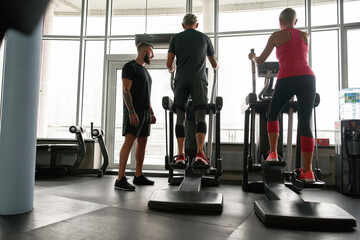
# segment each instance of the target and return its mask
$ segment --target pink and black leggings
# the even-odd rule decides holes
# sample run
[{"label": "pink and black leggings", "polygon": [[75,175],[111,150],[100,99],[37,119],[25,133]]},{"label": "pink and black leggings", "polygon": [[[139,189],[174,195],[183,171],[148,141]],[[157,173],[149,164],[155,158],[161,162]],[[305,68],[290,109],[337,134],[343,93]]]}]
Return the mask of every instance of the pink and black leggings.
[{"label": "pink and black leggings", "polygon": [[296,95],[297,99],[297,103],[298,123],[301,139],[301,148],[302,152],[313,152],[315,143],[311,129],[310,124],[311,119],[312,111],[314,105],[316,93],[316,81],[315,76],[309,75],[302,75],[300,76],[295,76],[279,79],[277,81],[275,86],[275,90],[271,101],[267,125],[268,133],[279,133],[279,115],[283,108],[292,97]]}]

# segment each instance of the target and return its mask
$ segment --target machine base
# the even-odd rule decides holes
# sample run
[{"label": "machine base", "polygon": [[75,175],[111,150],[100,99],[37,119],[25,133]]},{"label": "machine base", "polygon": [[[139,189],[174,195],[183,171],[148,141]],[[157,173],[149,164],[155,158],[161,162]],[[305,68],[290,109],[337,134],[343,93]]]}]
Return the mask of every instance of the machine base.
[{"label": "machine base", "polygon": [[320,228],[332,230],[337,229],[352,229],[357,225],[354,217],[341,208],[334,204],[311,202],[274,201],[264,200],[254,202],[254,209],[256,214],[264,224],[268,225],[293,227],[300,228]]},{"label": "machine base", "polygon": [[209,192],[199,191],[175,191],[164,190],[153,192],[148,202],[148,207],[151,209],[162,209],[171,210],[184,209],[196,211],[217,212],[222,212],[223,206],[223,195],[220,193]]}]

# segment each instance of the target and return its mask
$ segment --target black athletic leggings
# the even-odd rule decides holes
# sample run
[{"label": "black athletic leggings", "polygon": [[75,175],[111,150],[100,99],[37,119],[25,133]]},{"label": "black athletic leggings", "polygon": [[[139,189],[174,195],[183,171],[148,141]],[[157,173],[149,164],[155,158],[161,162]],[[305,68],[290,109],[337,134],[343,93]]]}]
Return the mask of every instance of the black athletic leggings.
[{"label": "black athletic leggings", "polygon": [[299,129],[301,137],[302,136],[313,138],[310,123],[312,112],[314,105],[316,94],[316,81],[315,76],[309,75],[302,75],[300,76],[295,76],[279,79],[277,81],[275,86],[275,90],[270,104],[270,108],[269,113],[268,122],[275,121],[279,121],[279,115],[282,109],[291,98],[296,95],[297,99],[298,119]]}]

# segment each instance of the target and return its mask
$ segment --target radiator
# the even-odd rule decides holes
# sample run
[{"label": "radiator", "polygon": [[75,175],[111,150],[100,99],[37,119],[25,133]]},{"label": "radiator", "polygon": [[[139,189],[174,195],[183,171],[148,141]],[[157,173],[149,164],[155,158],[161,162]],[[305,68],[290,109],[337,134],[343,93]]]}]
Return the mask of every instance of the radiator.
[{"label": "radiator", "polygon": [[[243,151],[221,151],[222,166],[223,170],[234,171],[242,171],[243,169]],[[215,152],[213,152],[212,157],[213,155],[213,160],[215,156]]]}]

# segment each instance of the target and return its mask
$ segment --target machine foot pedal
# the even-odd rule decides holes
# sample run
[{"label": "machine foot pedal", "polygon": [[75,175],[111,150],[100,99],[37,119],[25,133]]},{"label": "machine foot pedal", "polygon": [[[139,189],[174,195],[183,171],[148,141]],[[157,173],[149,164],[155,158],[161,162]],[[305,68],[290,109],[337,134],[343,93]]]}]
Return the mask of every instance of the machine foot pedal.
[{"label": "machine foot pedal", "polygon": [[277,170],[281,170],[286,164],[286,162],[280,161],[263,161],[261,165],[261,169],[263,170],[272,169]]},{"label": "machine foot pedal", "polygon": [[206,164],[199,163],[194,160],[193,161],[191,165],[191,167],[194,173],[201,174],[210,174],[211,166],[210,164],[204,165]]},{"label": "machine foot pedal", "polygon": [[176,169],[186,169],[188,166],[189,161],[189,157],[187,155],[186,158],[185,164],[180,163],[176,163],[175,159],[179,156],[177,155],[175,156],[174,156],[173,160],[174,161],[169,164],[171,168]]},{"label": "machine foot pedal", "polygon": [[315,188],[320,189],[325,188],[325,182],[318,179],[318,178],[315,171],[314,172],[315,182],[313,183],[309,183],[302,181],[298,179],[300,175],[300,171],[299,169],[295,169],[292,173],[290,178],[293,185],[294,185],[298,188]]}]

